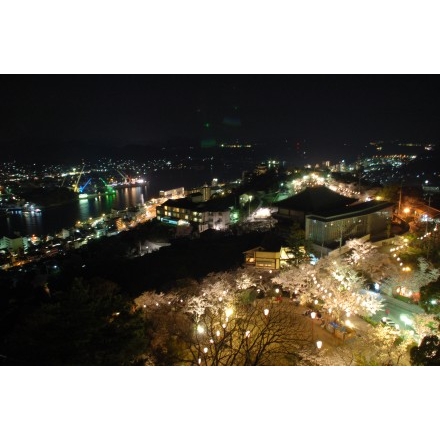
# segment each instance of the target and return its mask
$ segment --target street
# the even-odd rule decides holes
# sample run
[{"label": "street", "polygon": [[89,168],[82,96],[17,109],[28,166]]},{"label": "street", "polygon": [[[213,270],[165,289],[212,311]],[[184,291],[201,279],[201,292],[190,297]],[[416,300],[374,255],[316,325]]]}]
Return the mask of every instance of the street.
[{"label": "street", "polygon": [[384,295],[378,294],[379,298],[383,299],[384,305],[384,309],[380,312],[375,314],[372,319],[378,322],[385,316],[389,317],[393,321],[400,326],[401,330],[405,328],[407,324],[401,319],[402,315],[407,316],[412,322],[414,314],[421,314],[425,313],[421,307],[414,304],[409,304],[400,300],[394,298],[388,295]]}]

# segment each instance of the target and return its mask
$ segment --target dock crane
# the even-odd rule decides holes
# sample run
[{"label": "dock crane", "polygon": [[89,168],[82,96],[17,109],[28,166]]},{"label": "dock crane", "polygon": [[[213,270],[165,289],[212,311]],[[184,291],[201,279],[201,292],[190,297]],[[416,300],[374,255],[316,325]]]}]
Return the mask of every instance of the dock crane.
[{"label": "dock crane", "polygon": [[79,182],[83,173],[85,166],[85,164],[84,163],[80,172],[77,180],[74,186],[73,185],[73,190],[76,192],[80,192]]},{"label": "dock crane", "polygon": [[79,193],[83,193],[85,189],[92,179],[93,178],[89,178],[87,182],[83,185],[79,187]]},{"label": "dock crane", "polygon": [[123,177],[124,181],[124,183],[129,183],[130,179],[129,176],[123,173],[117,168],[116,167],[116,171]]},{"label": "dock crane", "polygon": [[106,194],[115,194],[116,192],[114,188],[110,185],[103,179],[100,177],[98,178],[101,180],[105,187],[105,190]]}]

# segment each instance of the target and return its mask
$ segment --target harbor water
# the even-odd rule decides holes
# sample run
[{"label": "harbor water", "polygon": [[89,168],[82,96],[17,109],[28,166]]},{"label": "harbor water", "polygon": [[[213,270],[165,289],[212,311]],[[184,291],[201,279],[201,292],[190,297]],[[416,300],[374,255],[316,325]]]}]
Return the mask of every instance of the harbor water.
[{"label": "harbor water", "polygon": [[104,195],[86,199],[79,199],[63,205],[43,208],[40,213],[33,213],[27,212],[11,214],[7,216],[0,216],[0,237],[18,235],[27,236],[33,235],[40,236],[57,233],[62,229],[73,227],[76,222],[98,217],[104,214],[110,213],[112,209],[119,210],[146,203],[150,199],[158,197],[161,190],[167,190],[180,187],[187,189],[200,186],[206,183],[210,184],[215,175],[209,170],[200,171],[186,170],[173,171],[154,173],[150,178],[147,185],[141,186],[117,189],[115,195]]}]

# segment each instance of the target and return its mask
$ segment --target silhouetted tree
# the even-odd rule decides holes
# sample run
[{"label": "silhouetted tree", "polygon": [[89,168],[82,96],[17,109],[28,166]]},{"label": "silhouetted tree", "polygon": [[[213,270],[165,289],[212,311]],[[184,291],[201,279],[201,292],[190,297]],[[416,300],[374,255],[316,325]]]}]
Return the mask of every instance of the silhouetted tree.
[{"label": "silhouetted tree", "polygon": [[286,242],[289,248],[290,249],[288,253],[290,257],[290,262],[297,266],[304,261],[308,260],[311,247],[310,241],[306,239],[305,235],[305,231],[303,230],[298,222],[294,222],[290,230],[290,232],[286,240]]},{"label": "silhouetted tree", "polygon": [[94,279],[89,282],[76,278],[68,291],[58,293],[49,303],[45,303],[18,323],[6,342],[6,355],[20,364],[27,365],[123,365],[132,364],[146,349],[144,322],[140,314],[132,311],[132,304],[119,291],[118,286],[111,282],[100,279]]}]

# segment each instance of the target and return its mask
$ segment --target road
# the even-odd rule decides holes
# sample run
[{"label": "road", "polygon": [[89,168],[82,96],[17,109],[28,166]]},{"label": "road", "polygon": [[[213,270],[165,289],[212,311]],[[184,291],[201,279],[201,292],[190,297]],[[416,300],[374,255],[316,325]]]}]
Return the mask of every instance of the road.
[{"label": "road", "polygon": [[[406,325],[404,321],[402,321],[401,316],[406,315],[412,321],[415,314],[421,314],[425,313],[422,308],[414,304],[409,304],[400,300],[394,298],[388,295],[377,294],[379,298],[383,299],[384,305],[384,310],[375,314],[372,319],[379,322],[382,317],[387,316],[400,326],[401,329],[404,329]],[[390,313],[386,314],[387,309]]]}]

